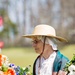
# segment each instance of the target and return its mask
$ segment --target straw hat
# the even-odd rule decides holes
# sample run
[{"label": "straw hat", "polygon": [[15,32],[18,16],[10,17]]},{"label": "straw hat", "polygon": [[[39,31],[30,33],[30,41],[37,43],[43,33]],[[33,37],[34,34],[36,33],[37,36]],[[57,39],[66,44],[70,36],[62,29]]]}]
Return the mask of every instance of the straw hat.
[{"label": "straw hat", "polygon": [[63,42],[67,42],[67,40],[61,37],[57,36],[56,37],[56,32],[54,28],[53,27],[49,25],[41,24],[42,25],[37,25],[34,29],[33,33],[32,34],[24,35],[22,36],[24,37],[33,39],[34,38],[38,36],[45,36],[53,38],[55,38],[60,41]]}]

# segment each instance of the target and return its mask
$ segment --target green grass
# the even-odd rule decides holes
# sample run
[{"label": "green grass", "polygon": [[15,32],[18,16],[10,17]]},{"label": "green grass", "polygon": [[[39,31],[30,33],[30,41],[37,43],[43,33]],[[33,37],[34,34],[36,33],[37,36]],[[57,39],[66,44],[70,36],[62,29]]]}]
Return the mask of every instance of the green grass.
[{"label": "green grass", "polygon": [[22,67],[25,67],[31,65],[31,70],[35,59],[37,56],[37,55],[32,48],[5,48],[7,49],[2,49],[2,52],[1,53],[5,55],[9,58],[10,63],[13,63]]},{"label": "green grass", "polygon": [[[34,50],[33,48],[4,48],[6,49],[2,49],[2,54],[6,55],[9,59],[10,62],[20,66],[23,67],[27,67],[25,66],[31,65],[31,70],[32,72],[32,68],[35,58],[36,60],[37,55]],[[75,45],[71,45],[67,46],[63,47],[64,48],[60,50],[62,53],[63,54],[69,58],[70,59],[72,59],[73,55],[74,53],[75,55]]]},{"label": "green grass", "polygon": [[73,56],[74,53],[75,55],[75,44],[71,45],[68,45],[64,47],[62,47],[64,48],[60,51],[71,60]]}]

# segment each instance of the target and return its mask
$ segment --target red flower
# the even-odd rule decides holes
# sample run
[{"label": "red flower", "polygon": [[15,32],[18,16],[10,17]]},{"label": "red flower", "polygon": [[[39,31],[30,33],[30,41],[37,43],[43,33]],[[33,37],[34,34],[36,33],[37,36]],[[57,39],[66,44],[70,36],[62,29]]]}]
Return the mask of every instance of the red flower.
[{"label": "red flower", "polygon": [[3,48],[4,44],[5,43],[1,41],[0,44],[0,48]]},{"label": "red flower", "polygon": [[9,75],[9,74],[12,75],[16,75],[14,70],[10,68],[9,68],[7,72],[8,74]]}]

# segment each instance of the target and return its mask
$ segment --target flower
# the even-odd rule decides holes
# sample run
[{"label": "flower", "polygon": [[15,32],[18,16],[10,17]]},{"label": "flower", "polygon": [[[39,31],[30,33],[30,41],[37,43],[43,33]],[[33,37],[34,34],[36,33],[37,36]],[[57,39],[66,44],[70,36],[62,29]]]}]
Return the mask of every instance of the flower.
[{"label": "flower", "polygon": [[75,75],[75,53],[73,57],[71,60],[72,61],[69,61],[66,65],[64,69],[67,73],[67,75]]},{"label": "flower", "polygon": [[30,65],[27,67],[23,68],[19,66],[14,65],[16,64],[9,63],[9,61],[7,57],[7,56],[0,54],[0,75],[31,75],[30,70]]}]

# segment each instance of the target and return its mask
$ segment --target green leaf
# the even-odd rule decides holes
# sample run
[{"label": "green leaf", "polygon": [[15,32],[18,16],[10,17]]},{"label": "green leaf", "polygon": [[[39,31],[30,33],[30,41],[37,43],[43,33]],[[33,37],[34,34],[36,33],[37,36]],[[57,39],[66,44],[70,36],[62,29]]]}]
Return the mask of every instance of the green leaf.
[{"label": "green leaf", "polygon": [[5,72],[8,70],[8,67],[3,65],[2,66],[2,71]]}]

